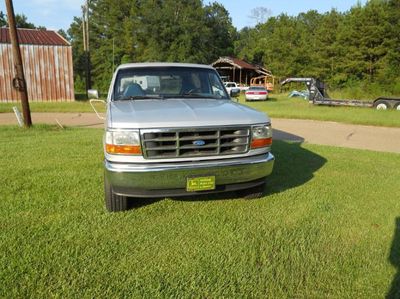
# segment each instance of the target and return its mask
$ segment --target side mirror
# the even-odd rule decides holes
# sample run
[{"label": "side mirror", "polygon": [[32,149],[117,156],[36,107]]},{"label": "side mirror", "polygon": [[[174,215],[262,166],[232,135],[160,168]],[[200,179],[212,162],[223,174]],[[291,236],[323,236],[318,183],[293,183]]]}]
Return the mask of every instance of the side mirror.
[{"label": "side mirror", "polygon": [[231,92],[231,97],[239,97],[240,93],[240,89],[232,89]]},{"label": "side mirror", "polygon": [[89,89],[87,92],[89,100],[90,99],[99,99],[99,94],[97,90],[93,89]]}]

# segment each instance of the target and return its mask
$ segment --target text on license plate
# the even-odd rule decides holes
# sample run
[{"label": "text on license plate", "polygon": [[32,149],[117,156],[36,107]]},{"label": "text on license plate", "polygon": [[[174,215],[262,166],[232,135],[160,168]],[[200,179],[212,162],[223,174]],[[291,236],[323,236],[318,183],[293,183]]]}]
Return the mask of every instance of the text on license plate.
[{"label": "text on license plate", "polygon": [[214,190],[215,188],[215,176],[205,176],[203,177],[197,177],[187,178],[186,190],[189,192],[199,191]]}]

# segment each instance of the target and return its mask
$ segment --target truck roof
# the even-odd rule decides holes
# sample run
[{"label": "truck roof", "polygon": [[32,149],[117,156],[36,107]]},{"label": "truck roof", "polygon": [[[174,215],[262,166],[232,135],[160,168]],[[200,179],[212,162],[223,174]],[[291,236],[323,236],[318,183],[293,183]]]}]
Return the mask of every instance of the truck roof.
[{"label": "truck roof", "polygon": [[212,66],[208,65],[201,64],[181,63],[160,62],[147,62],[145,63],[129,63],[120,65],[117,69],[117,70],[129,68],[153,67],[182,67],[201,68],[214,69]]}]

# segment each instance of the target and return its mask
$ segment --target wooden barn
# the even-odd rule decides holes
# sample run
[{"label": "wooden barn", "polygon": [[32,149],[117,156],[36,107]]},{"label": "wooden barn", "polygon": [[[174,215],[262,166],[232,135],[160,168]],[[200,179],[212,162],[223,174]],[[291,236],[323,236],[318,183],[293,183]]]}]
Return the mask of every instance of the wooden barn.
[{"label": "wooden barn", "polygon": [[271,72],[263,67],[250,64],[245,61],[241,60],[237,58],[229,57],[221,57],[211,64],[219,73],[221,77],[226,78],[226,81],[233,81],[242,84],[249,85],[252,78],[259,76],[272,76]]},{"label": "wooden barn", "polygon": [[[48,30],[22,29],[18,29],[18,38],[20,43],[21,53],[28,93],[29,101],[74,101],[73,71],[72,50],[70,43],[56,32]],[[12,102],[19,101],[19,93],[13,88],[12,83],[15,73],[12,55],[12,48],[8,28],[0,28],[0,102]]]}]

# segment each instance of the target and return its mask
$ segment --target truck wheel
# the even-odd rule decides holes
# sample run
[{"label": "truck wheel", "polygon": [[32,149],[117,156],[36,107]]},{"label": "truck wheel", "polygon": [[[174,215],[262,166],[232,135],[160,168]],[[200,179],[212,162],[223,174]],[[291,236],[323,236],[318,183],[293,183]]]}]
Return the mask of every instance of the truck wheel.
[{"label": "truck wheel", "polygon": [[387,101],[382,100],[378,100],[374,103],[374,107],[378,110],[386,110],[390,108],[390,106]]},{"label": "truck wheel", "polygon": [[255,199],[263,197],[264,193],[265,185],[266,185],[264,182],[263,184],[247,189],[237,191],[237,194],[241,197],[245,199]]},{"label": "truck wheel", "polygon": [[104,177],[105,200],[105,204],[108,211],[111,212],[115,212],[126,211],[127,209],[127,197],[114,194],[112,190],[112,187],[108,181],[106,177]]}]

